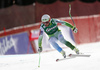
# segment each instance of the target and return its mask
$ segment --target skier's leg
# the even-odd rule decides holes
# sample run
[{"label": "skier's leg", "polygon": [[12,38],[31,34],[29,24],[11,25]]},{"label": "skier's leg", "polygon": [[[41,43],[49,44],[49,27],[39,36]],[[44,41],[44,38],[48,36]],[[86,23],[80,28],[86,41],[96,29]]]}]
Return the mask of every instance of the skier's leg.
[{"label": "skier's leg", "polygon": [[48,39],[50,40],[49,41],[52,46],[59,52],[63,55],[64,58],[66,58],[66,54],[65,53],[60,46],[56,43],[57,39],[58,38],[52,37]]},{"label": "skier's leg", "polygon": [[55,37],[51,37],[50,39],[49,37],[49,41],[52,46],[59,52],[63,51],[62,50],[62,48],[56,43],[57,39]]},{"label": "skier's leg", "polygon": [[59,41],[67,46],[73,50],[75,47],[76,46],[74,46],[68,41],[66,41],[61,33],[59,33],[58,38]]},{"label": "skier's leg", "polygon": [[58,37],[59,41],[67,46],[73,50],[78,54],[79,54],[79,50],[73,45],[68,41],[66,41],[61,33],[59,33]]}]

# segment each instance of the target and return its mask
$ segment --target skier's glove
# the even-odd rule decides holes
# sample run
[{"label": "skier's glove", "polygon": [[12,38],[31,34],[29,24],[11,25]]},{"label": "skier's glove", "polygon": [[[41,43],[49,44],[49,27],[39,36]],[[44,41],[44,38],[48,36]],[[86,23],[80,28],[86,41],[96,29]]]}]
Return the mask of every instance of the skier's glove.
[{"label": "skier's glove", "polygon": [[74,34],[75,33],[79,32],[77,31],[79,30],[75,27],[73,27]]},{"label": "skier's glove", "polygon": [[38,52],[42,52],[42,47],[39,47],[38,50]]}]

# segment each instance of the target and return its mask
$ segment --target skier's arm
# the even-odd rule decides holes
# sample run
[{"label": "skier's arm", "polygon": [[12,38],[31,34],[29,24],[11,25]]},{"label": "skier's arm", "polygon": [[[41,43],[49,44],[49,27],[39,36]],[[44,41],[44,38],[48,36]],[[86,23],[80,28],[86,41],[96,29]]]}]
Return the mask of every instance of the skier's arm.
[{"label": "skier's arm", "polygon": [[41,46],[42,42],[43,34],[42,35],[43,31],[40,30],[40,32],[38,40],[38,46],[41,47],[43,46]]},{"label": "skier's arm", "polygon": [[76,33],[77,33],[77,28],[69,23],[70,22],[63,21],[56,19],[55,21],[58,23],[62,23],[60,24],[65,25],[69,27]]},{"label": "skier's arm", "polygon": [[42,42],[43,36],[43,32],[40,28],[40,31],[38,41],[38,47],[39,47],[38,51],[41,52],[42,52]]},{"label": "skier's arm", "polygon": [[60,24],[65,25],[71,28],[75,27],[69,23],[65,21],[61,21],[61,20],[56,19],[54,20],[58,23],[62,23]]}]

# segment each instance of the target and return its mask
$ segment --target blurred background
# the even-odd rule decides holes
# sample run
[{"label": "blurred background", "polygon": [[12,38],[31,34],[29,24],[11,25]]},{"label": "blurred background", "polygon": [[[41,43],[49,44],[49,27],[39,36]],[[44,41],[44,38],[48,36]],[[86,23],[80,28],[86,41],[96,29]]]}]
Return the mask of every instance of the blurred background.
[{"label": "blurred background", "polygon": [[[37,44],[37,40],[39,35],[39,29],[41,21],[41,16],[44,14],[48,14],[52,17],[50,18],[55,18],[69,22],[73,25],[73,23],[69,15],[69,4],[71,4],[71,14],[75,22],[76,26],[78,28],[78,32],[79,33],[75,34],[68,28],[64,27],[66,29],[61,29],[65,32],[67,32],[67,34],[64,34],[64,35],[67,40],[66,35],[69,34],[68,38],[70,37],[71,40],[70,41],[72,40],[72,42],[74,41],[77,45],[87,43],[96,42],[100,41],[100,0],[0,0],[0,54],[4,55],[7,54],[24,54],[33,53],[37,53],[37,48],[38,48]],[[44,35],[46,38],[43,40],[46,41],[46,44],[43,45],[46,47],[45,51],[47,51],[47,49],[51,49],[50,45],[47,41],[47,38],[48,38],[44,33]],[[59,25],[60,28],[63,28],[61,27],[63,26]],[[68,31],[65,30],[68,29]]]}]

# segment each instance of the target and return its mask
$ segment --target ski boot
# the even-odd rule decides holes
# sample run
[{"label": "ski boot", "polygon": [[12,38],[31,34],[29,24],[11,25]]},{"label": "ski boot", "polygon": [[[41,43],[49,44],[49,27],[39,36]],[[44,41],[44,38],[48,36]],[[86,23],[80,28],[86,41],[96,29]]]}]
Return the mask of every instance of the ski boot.
[{"label": "ski boot", "polygon": [[66,58],[66,54],[65,51],[61,50],[63,51],[60,52],[64,58]]},{"label": "ski boot", "polygon": [[79,50],[76,48],[74,48],[74,50],[76,54],[80,54]]}]

